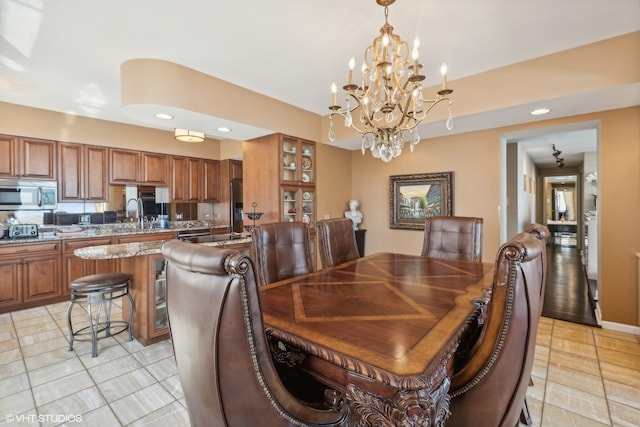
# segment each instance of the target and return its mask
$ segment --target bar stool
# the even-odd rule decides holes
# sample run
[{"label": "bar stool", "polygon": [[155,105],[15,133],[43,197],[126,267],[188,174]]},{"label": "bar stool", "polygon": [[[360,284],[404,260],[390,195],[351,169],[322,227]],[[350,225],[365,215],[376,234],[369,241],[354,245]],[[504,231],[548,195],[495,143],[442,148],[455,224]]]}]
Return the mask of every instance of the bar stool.
[{"label": "bar stool", "polygon": [[[80,277],[72,281],[70,285],[71,299],[67,315],[67,320],[69,331],[69,351],[73,350],[74,339],[78,341],[92,341],[92,357],[97,357],[97,340],[118,334],[127,330],[129,336],[128,341],[132,340],[131,324],[133,320],[134,302],[128,290],[130,275],[123,273],[102,273]],[[129,300],[130,310],[128,321],[111,321],[111,314],[112,300],[126,296]],[[85,309],[88,315],[89,325],[74,332],[71,320],[72,307],[77,303],[86,305]],[[97,305],[95,315],[92,309]]]}]

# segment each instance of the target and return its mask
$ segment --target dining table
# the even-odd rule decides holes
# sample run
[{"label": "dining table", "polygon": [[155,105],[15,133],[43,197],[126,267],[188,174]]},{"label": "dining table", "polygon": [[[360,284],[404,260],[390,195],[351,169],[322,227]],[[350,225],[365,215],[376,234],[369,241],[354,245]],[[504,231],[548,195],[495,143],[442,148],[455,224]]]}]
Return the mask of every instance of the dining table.
[{"label": "dining table", "polygon": [[456,357],[469,348],[469,342],[481,323],[482,307],[489,297],[493,276],[493,264],[432,258],[401,253],[377,253],[311,273],[276,282],[260,287],[259,293],[266,333],[272,343],[272,354],[276,360],[301,370],[326,386],[328,405],[336,407],[348,405],[351,417],[360,425],[377,426],[422,426],[443,425],[449,414],[449,388]]}]

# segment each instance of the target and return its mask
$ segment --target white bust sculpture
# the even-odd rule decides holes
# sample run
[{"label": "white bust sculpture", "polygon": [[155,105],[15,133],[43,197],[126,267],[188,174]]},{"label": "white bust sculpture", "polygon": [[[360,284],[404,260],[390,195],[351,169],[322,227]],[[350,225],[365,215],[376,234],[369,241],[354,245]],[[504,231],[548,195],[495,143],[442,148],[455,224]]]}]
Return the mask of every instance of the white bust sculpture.
[{"label": "white bust sculpture", "polygon": [[358,210],[359,202],[356,200],[351,200],[349,203],[350,210],[345,212],[345,217],[348,218],[352,221],[354,230],[358,230],[358,225],[362,222],[363,214]]}]

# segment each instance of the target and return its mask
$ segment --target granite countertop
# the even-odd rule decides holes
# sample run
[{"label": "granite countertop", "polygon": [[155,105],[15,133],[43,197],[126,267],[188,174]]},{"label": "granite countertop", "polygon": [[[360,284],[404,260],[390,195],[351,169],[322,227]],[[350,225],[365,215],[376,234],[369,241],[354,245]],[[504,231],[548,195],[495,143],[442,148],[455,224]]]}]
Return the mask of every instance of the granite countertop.
[{"label": "granite countertop", "polygon": [[[0,239],[0,245],[45,242],[53,240],[72,239],[95,237],[104,237],[123,236],[139,234],[151,234],[168,232],[191,231],[204,230],[211,229],[228,228],[228,225],[214,225],[208,224],[204,221],[180,221],[171,223],[169,229],[161,228],[155,228],[141,229],[134,223],[126,223],[86,226],[73,226],[73,229],[81,228],[81,231],[64,233],[55,230],[69,230],[70,226],[57,226],[51,225],[43,226],[39,226],[39,236],[35,238],[7,239],[8,238]],[[47,232],[41,230],[52,230]]]},{"label": "granite countertop", "polygon": [[[112,259],[157,254],[161,252],[161,246],[164,240],[141,242],[133,243],[93,246],[74,250],[74,255],[80,258],[87,259]],[[222,246],[249,243],[251,242],[251,237],[244,237],[239,239],[233,239],[214,242],[198,243],[207,246]]]}]

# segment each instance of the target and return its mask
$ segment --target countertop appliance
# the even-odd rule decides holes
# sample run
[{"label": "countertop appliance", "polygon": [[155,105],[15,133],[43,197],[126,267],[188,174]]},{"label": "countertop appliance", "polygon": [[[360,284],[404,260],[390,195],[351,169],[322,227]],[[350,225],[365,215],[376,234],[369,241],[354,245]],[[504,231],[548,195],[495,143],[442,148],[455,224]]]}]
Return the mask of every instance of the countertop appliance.
[{"label": "countertop appliance", "polygon": [[34,238],[38,238],[38,226],[35,224],[10,224],[8,227],[8,239]]},{"label": "countertop appliance", "polygon": [[0,179],[0,210],[32,210],[57,209],[57,182],[53,181],[35,181],[12,179]]}]

